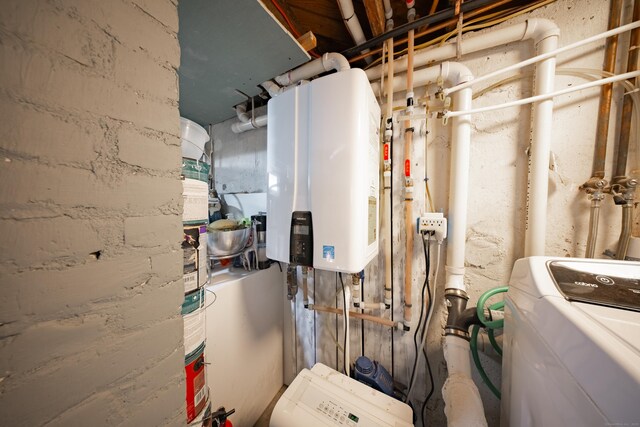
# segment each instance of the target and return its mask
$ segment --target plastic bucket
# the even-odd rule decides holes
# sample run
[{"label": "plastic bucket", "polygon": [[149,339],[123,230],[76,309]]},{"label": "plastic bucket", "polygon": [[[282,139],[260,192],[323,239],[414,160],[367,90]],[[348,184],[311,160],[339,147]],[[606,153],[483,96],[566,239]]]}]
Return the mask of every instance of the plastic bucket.
[{"label": "plastic bucket", "polygon": [[207,403],[208,397],[208,387],[206,387],[204,353],[205,345],[203,342],[200,347],[192,354],[185,358],[186,390],[187,423],[193,421],[199,413],[203,410]]},{"label": "plastic bucket", "polygon": [[187,158],[182,158],[182,168],[181,173],[183,177],[191,179],[200,180],[198,181],[208,182],[208,178],[210,169],[210,165],[204,162]]},{"label": "plastic bucket", "polygon": [[206,340],[205,289],[203,288],[186,295],[182,307],[182,313],[184,325],[184,341],[185,355],[188,356],[194,353],[202,344]]},{"label": "plastic bucket", "polygon": [[180,118],[181,132],[181,136],[182,156],[187,158],[199,160],[204,154],[204,148],[206,143],[209,139],[209,136],[207,132],[203,127],[192,121],[182,117]]},{"label": "plastic bucket", "polygon": [[208,183],[203,181],[187,178],[182,180],[183,186],[183,223],[188,224],[193,224],[197,223],[208,222]]},{"label": "plastic bucket", "polygon": [[183,229],[183,240],[182,244],[183,254],[183,278],[185,289],[185,294],[192,292],[202,287],[207,283],[209,274],[209,265],[207,255],[207,227],[206,223],[192,225],[186,225]]}]

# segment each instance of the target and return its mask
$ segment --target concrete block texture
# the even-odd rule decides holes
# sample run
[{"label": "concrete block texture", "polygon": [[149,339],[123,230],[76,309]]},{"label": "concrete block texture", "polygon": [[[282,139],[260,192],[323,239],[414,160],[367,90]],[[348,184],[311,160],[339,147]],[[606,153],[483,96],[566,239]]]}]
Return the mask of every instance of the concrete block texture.
[{"label": "concrete block texture", "polygon": [[180,312],[184,291],[181,266],[182,210],[177,69],[180,61],[177,4],[168,0],[29,0],[6,0],[0,9],[0,158],[0,358],[0,424],[13,426],[176,425],[185,422],[183,323]]}]

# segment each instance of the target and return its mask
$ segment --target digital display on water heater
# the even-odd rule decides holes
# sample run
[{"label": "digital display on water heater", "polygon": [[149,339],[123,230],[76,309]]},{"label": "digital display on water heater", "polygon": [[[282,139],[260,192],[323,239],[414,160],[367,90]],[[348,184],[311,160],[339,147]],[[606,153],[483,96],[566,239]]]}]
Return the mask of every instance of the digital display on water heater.
[{"label": "digital display on water heater", "polygon": [[303,235],[308,235],[309,233],[309,226],[305,225],[294,225],[293,228],[293,232],[294,234]]}]

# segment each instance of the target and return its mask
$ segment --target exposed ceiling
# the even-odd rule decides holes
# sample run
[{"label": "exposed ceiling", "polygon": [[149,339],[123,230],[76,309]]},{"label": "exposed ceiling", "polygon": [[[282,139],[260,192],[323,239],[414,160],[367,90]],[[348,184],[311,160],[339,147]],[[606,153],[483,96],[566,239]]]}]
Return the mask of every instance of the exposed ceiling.
[{"label": "exposed ceiling", "polygon": [[[326,52],[341,52],[354,46],[354,42],[343,20],[337,0],[180,0],[179,5],[181,58],[180,75],[180,111],[182,115],[203,125],[220,122],[234,116],[232,107],[246,99],[237,90],[254,97],[260,93],[259,84]],[[555,0],[466,0],[465,5],[475,10],[463,15],[463,23],[475,29],[500,23],[512,16],[549,3]],[[458,0],[415,0],[416,18],[439,14],[450,13],[444,22],[416,28],[416,46],[437,42],[439,37],[451,37],[455,32],[457,20],[452,11]],[[353,0],[354,9],[367,41],[384,32],[384,17],[383,0]],[[379,60],[382,43],[376,43],[371,49],[366,60],[356,52],[348,58],[354,67],[366,67],[371,60]],[[406,0],[391,0],[395,28],[407,23]],[[318,44],[307,53],[296,40],[308,32],[313,32]],[[398,53],[406,46],[406,33],[394,39]]]},{"label": "exposed ceiling", "polygon": [[261,91],[260,83],[308,61],[310,57],[260,2],[253,0],[213,1],[209,0],[181,0],[179,4],[181,63],[179,70],[180,104],[181,115],[204,126],[224,121],[235,114],[232,107],[246,99],[238,90],[250,96],[258,95]]}]

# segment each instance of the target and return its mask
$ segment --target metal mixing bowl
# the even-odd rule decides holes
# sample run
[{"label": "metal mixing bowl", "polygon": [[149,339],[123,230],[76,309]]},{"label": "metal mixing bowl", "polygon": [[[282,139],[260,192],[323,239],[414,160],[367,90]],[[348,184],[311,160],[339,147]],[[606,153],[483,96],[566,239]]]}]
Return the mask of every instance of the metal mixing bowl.
[{"label": "metal mixing bowl", "polygon": [[242,251],[246,245],[251,233],[251,227],[247,227],[243,229],[230,231],[208,230],[208,251],[210,256],[219,257],[223,257],[237,254]]}]

